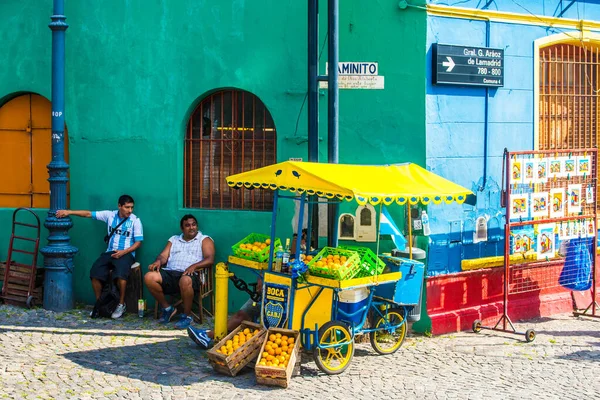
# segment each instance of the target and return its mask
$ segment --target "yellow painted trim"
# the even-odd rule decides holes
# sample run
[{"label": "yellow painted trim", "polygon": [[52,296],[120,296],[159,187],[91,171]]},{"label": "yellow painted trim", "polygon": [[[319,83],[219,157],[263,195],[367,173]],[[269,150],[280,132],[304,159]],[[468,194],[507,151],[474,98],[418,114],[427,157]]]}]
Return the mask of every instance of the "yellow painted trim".
[{"label": "yellow painted trim", "polygon": [[371,277],[357,278],[341,281],[325,278],[314,276],[307,276],[307,282],[309,283],[326,287],[341,289],[347,289],[357,287],[371,286],[400,280],[402,276],[402,272],[394,272]]},{"label": "yellow painted trim", "polygon": [[272,283],[276,284],[285,285],[289,287],[291,287],[291,278],[288,276],[284,276],[276,274],[269,273],[265,273],[265,278],[264,276],[265,283]]},{"label": "yellow painted trim", "polygon": [[534,60],[533,64],[534,76],[533,84],[534,98],[534,102],[533,106],[534,110],[533,124],[534,132],[534,149],[539,150],[539,87],[540,83],[539,70],[539,55],[540,49],[560,43],[566,43],[581,44],[593,42],[600,42],[600,34],[591,32],[586,30],[581,26],[582,30],[580,32],[566,33],[560,33],[540,38],[534,41],[534,48],[533,52]]},{"label": "yellow painted trim", "polygon": [[268,268],[268,262],[262,262],[264,263],[249,260],[233,256],[229,256],[228,258],[228,262],[237,266],[238,266],[259,270],[267,270]]},{"label": "yellow painted trim", "polygon": [[[504,256],[496,256],[492,257],[486,257],[475,259],[461,260],[461,269],[464,271],[498,267],[504,265]],[[510,261],[512,265],[517,264],[534,261],[537,257],[536,252],[529,252],[524,255],[519,253],[520,254],[514,254],[510,256]]]},{"label": "yellow painted trim", "polygon": [[488,10],[473,9],[432,4],[428,4],[426,7],[428,14],[436,16],[455,18],[482,20],[488,20],[496,22],[552,27],[569,28],[579,30],[591,29],[594,30],[600,30],[600,22],[587,20],[581,20],[535,15]]}]

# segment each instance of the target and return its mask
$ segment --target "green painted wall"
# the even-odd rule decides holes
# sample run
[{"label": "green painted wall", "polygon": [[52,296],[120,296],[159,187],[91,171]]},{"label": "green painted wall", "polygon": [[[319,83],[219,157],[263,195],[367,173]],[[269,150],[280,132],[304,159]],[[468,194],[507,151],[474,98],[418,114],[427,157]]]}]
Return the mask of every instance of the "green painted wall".
[{"label": "green painted wall", "polygon": [[[184,129],[191,111],[204,95],[218,88],[240,88],[256,94],[269,108],[278,130],[278,160],[306,156],[306,105],[302,107],[306,91],[306,4],[290,0],[236,1],[219,3],[191,0],[106,0],[97,4],[66,0],[67,31],[66,120],[69,129],[72,209],[114,209],[118,196],[125,192],[136,198],[136,213],[143,221],[146,241],[137,255],[144,267],[153,260],[171,234],[177,233],[180,215],[191,210],[198,218],[202,230],[216,239],[218,260],[225,260],[231,245],[251,231],[269,232],[270,213],[182,209],[182,154]],[[342,90],[340,94],[340,163],[386,163],[410,161],[425,165],[425,52],[426,14],[420,10],[399,10],[395,0],[341,3],[340,28],[340,61],[378,61],[380,75],[385,75],[385,90]],[[8,0],[0,3],[0,14],[6,19],[0,27],[0,102],[20,92],[35,92],[50,98],[51,31],[47,27],[52,10],[51,0]],[[91,263],[103,249],[104,226],[96,221],[76,219],[70,236],[80,251],[76,257],[75,290],[77,300],[91,302],[88,274]],[[0,210],[0,243],[0,259],[6,257],[12,209]],[[291,202],[283,203],[278,229],[282,237],[290,236]],[[321,158],[326,161],[326,91],[321,92]],[[231,307],[238,307],[245,299],[232,288]],[[320,13],[322,25],[319,41],[323,45],[326,13],[324,7]],[[321,58],[321,74],[325,73],[326,46]]]}]

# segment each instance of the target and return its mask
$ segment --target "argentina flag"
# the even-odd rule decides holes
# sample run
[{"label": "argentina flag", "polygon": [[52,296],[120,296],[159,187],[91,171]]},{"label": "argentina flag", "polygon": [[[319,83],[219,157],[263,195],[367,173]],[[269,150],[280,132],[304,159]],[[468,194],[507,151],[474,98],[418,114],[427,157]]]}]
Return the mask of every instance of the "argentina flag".
[{"label": "argentina flag", "polygon": [[380,234],[387,234],[391,235],[392,240],[396,246],[396,248],[402,250],[406,248],[407,241],[401,232],[398,228],[388,212],[386,207],[383,207],[380,217]]}]

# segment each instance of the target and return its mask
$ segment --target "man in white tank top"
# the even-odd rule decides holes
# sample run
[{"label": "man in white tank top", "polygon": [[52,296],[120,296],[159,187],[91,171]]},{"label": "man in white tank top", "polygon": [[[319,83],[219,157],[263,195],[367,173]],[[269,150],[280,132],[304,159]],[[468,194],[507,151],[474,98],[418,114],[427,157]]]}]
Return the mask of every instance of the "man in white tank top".
[{"label": "man in white tank top", "polygon": [[180,319],[176,322],[175,327],[179,329],[186,329],[192,323],[191,311],[194,294],[200,289],[201,279],[198,271],[204,268],[211,268],[214,262],[215,250],[213,239],[199,231],[196,218],[190,214],[182,216],[180,223],[182,234],[171,237],[163,250],[149,267],[149,271],[145,276],[144,280],[150,292],[163,309],[159,322],[164,324],[169,322],[176,312],[175,308],[167,302],[165,295],[180,293],[184,309]]}]

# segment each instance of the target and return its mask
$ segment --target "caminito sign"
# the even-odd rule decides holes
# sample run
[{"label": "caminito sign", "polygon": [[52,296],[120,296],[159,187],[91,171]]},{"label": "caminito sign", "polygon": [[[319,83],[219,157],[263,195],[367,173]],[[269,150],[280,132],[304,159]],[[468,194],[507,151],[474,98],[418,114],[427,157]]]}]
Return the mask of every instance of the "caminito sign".
[{"label": "caminito sign", "polygon": [[436,42],[433,46],[433,83],[437,85],[456,85],[469,86],[502,87],[504,84],[504,49],[499,49],[437,44]]}]

